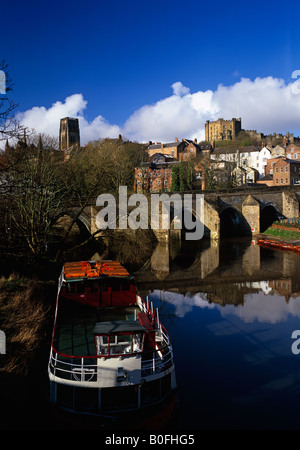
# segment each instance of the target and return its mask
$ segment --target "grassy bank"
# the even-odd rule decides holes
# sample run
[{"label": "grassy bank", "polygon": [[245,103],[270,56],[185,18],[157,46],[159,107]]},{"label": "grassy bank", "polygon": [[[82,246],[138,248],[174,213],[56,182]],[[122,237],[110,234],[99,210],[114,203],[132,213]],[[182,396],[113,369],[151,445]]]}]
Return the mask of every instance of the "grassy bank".
[{"label": "grassy bank", "polygon": [[269,235],[282,239],[284,241],[289,241],[300,240],[300,232],[277,228],[271,226],[262,234]]},{"label": "grassy bank", "polygon": [[0,278],[0,328],[6,335],[6,353],[0,355],[0,393],[2,414],[1,429],[27,429],[43,426],[46,422],[43,417],[43,411],[46,411],[47,399],[47,364],[49,353],[49,345],[53,320],[56,286],[54,282],[28,278],[17,274],[13,274],[9,276]]},{"label": "grassy bank", "polygon": [[1,358],[0,372],[11,373],[21,375],[27,375],[29,371],[30,363],[33,353],[40,348],[47,334],[49,317],[53,303],[52,297],[55,298],[54,287],[54,283],[48,282],[43,282],[33,279],[28,279],[17,274],[13,274],[8,277],[0,277],[0,329],[5,332],[6,338],[6,351],[5,358]]}]

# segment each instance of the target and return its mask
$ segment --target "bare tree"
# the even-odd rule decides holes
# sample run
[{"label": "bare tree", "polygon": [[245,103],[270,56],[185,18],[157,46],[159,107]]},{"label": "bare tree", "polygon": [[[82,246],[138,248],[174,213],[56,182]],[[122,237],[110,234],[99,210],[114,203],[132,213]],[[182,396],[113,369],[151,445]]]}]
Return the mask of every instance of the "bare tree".
[{"label": "bare tree", "polygon": [[26,128],[18,123],[14,116],[15,109],[18,105],[10,98],[10,94],[13,89],[13,83],[10,77],[8,70],[8,64],[3,60],[0,64],[0,140],[5,140],[11,138],[15,138],[20,141],[24,135],[24,131],[26,134]]},{"label": "bare tree", "polygon": [[28,248],[31,253],[36,255],[44,252],[48,241],[62,205],[69,193],[57,175],[57,161],[54,160],[56,152],[44,150],[38,150],[34,152],[26,150],[27,158],[19,163],[11,166],[8,176],[8,182],[6,185],[6,204],[9,221],[11,227],[10,236],[13,241],[18,241],[19,244]]}]

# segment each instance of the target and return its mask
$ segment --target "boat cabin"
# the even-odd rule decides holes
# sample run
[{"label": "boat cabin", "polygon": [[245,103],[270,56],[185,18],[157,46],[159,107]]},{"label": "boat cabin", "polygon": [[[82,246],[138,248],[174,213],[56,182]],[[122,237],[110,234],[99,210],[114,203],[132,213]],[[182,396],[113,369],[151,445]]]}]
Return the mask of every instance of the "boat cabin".
[{"label": "boat cabin", "polygon": [[61,291],[61,296],[66,298],[95,307],[120,306],[128,306],[136,304],[136,298],[137,290],[133,280],[125,269],[117,262],[112,261],[102,262],[97,262],[92,261],[88,262],[78,262],[65,264],[62,276],[63,281]]},{"label": "boat cabin", "polygon": [[132,320],[128,320],[126,321],[110,321],[97,323],[93,331],[97,356],[116,356],[127,355],[135,353],[139,353],[143,351],[146,329],[139,322]]}]

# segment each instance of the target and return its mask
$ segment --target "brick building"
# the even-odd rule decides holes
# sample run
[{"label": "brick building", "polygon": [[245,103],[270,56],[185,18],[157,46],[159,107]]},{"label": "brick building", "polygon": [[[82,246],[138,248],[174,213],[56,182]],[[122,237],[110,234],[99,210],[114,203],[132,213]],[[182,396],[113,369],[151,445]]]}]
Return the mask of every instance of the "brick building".
[{"label": "brick building", "polygon": [[282,156],[277,156],[279,157],[272,158],[272,157],[268,159],[265,168],[265,175],[273,175],[273,168],[275,163],[279,161],[278,160],[284,159],[284,157]]},{"label": "brick building", "polygon": [[300,161],[295,161],[285,158],[281,158],[273,165],[273,185],[276,186],[281,185],[285,185],[298,184],[300,181]]},{"label": "brick building", "polygon": [[168,191],[171,189],[172,181],[172,169],[175,159],[168,155],[164,155],[160,153],[156,153],[150,158],[150,162],[135,168],[135,176],[134,185],[135,191],[139,193],[146,192],[155,193],[157,192]]}]

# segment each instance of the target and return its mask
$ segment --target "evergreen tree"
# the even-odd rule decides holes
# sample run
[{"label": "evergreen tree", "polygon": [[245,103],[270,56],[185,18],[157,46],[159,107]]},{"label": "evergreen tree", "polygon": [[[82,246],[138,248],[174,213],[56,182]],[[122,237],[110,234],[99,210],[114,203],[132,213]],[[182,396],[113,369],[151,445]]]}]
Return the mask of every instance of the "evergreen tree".
[{"label": "evergreen tree", "polygon": [[192,190],[193,180],[193,168],[192,164],[188,164],[187,169],[187,174],[186,181],[187,189]]},{"label": "evergreen tree", "polygon": [[181,192],[186,190],[186,179],[184,167],[182,161],[179,166],[179,187]]},{"label": "evergreen tree", "polygon": [[172,183],[171,188],[174,193],[175,190],[175,192],[180,190],[179,177],[179,167],[178,165],[174,165],[172,169]]}]

